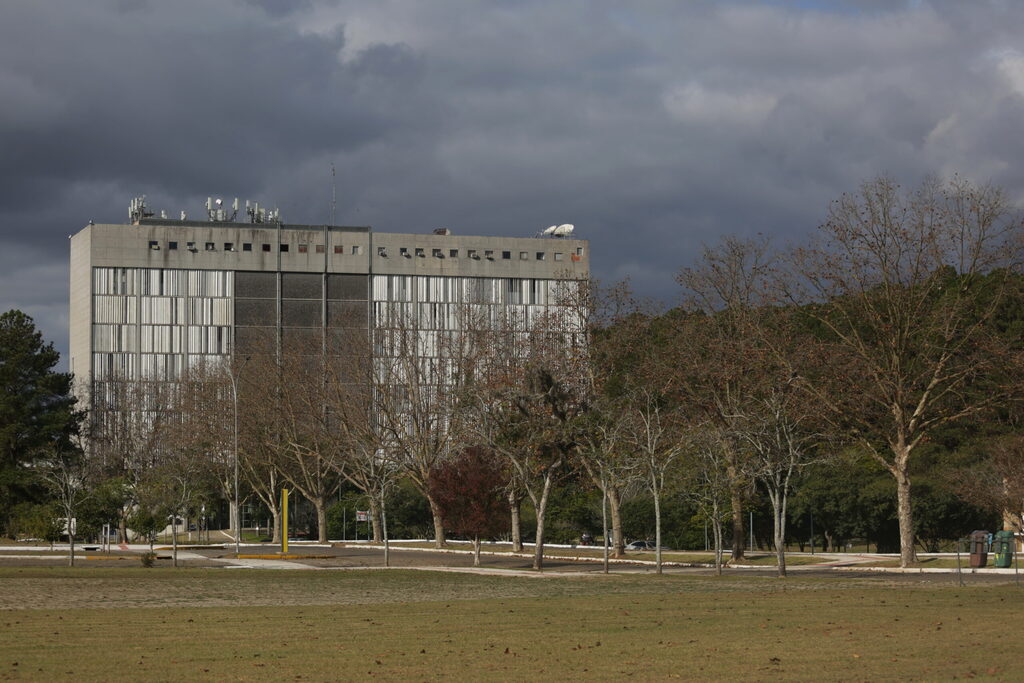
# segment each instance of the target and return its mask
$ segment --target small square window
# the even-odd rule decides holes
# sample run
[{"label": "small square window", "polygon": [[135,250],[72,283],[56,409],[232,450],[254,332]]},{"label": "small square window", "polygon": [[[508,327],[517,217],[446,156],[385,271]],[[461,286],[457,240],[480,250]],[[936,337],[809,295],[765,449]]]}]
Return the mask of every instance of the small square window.
[{"label": "small square window", "polygon": [[449,252],[449,256],[452,258],[457,258],[459,255],[459,250],[457,249],[450,249]]},{"label": "small square window", "polygon": [[234,252],[235,250],[234,243],[229,242],[225,242],[223,245],[224,251],[230,252]]},{"label": "small square window", "polygon": [[521,250],[520,255],[520,260],[528,260],[529,258],[529,253]]},{"label": "small square window", "polygon": [[582,256],[584,252],[584,251],[582,247],[578,247],[577,249],[576,247],[576,255],[578,256]]},{"label": "small square window", "polygon": [[511,252],[509,251],[502,251],[502,259],[505,260],[510,260],[511,258]]},{"label": "small square window", "polygon": [[196,251],[196,247],[195,242],[190,241],[186,243],[187,245],[187,249],[190,251]]},{"label": "small square window", "polygon": [[545,252],[536,252],[536,260],[542,261],[545,260]]},{"label": "small square window", "polygon": [[425,257],[425,250],[422,248],[415,248],[415,253],[417,257]]},{"label": "small square window", "polygon": [[215,243],[211,242],[206,242],[205,245],[205,251],[215,251]]},{"label": "small square window", "polygon": [[380,246],[382,247],[378,247],[377,252],[378,256],[386,258],[387,254],[386,247]]},{"label": "small square window", "polygon": [[171,250],[177,250],[179,244],[175,241],[170,241],[168,244],[168,249]]},{"label": "small square window", "polygon": [[399,247],[399,252],[400,256],[407,258],[411,258],[411,255],[406,247],[402,247],[400,249]]},{"label": "small square window", "polygon": [[362,247],[359,245],[355,245],[351,247],[351,253],[354,255],[361,255],[362,251]]},{"label": "small square window", "polygon": [[324,254],[325,252],[325,245],[320,244],[316,244],[318,245],[315,245],[315,253],[320,254]]},{"label": "small square window", "polygon": [[265,252],[270,252],[271,250],[271,245],[267,243],[263,243],[262,246],[262,251]]},{"label": "small square window", "polygon": [[558,252],[554,253],[554,260],[557,261],[562,261],[563,259],[563,254]]},{"label": "small square window", "polygon": [[343,248],[343,246],[339,245],[335,245],[333,249],[333,253],[337,255],[340,255],[344,253]]},{"label": "small square window", "polygon": [[439,248],[433,248],[432,251],[432,256],[436,258],[444,258],[443,254],[443,250]]},{"label": "small square window", "polygon": [[242,248],[244,253],[245,252],[251,252],[252,250],[252,244],[250,243],[243,243]]},{"label": "small square window", "polygon": [[289,252],[289,245],[287,244],[280,244],[280,250],[283,254]]},{"label": "small square window", "polygon": [[158,250],[160,249],[159,242],[154,240],[150,240],[152,241],[149,241],[149,249],[154,250]]},{"label": "small square window", "polygon": [[308,244],[304,244],[300,243],[299,245],[298,243],[298,253],[308,253]]},{"label": "small square window", "polygon": [[472,259],[479,259],[479,256],[477,250],[473,249],[469,249],[468,251],[467,249],[467,256]]}]

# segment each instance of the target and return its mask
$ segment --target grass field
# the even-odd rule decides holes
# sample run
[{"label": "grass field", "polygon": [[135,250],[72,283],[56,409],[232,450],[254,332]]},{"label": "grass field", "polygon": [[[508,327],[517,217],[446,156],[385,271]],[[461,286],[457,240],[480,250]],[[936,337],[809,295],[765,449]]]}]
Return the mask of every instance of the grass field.
[{"label": "grass field", "polygon": [[54,569],[0,569],[0,679],[25,680],[278,680],[400,679],[533,680],[564,676],[599,679],[638,678],[793,680],[852,679],[860,680],[939,679],[974,677],[1018,678],[1019,633],[1024,625],[1024,592],[1010,584],[958,587],[872,577],[825,579],[718,578],[702,576],[600,576],[516,578],[405,570],[321,571]]}]

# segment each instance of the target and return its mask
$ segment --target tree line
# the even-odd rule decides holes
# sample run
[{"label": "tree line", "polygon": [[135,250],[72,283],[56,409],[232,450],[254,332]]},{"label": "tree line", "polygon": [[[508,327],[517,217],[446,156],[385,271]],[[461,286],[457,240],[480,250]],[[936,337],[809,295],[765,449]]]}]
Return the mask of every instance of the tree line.
[{"label": "tree line", "polygon": [[[625,547],[623,510],[640,498],[649,502],[659,572],[665,510],[686,507],[692,524],[706,524],[719,569],[726,553],[740,560],[748,543],[744,512],[758,505],[771,520],[769,538],[784,576],[786,545],[811,513],[831,544],[864,532],[865,524],[893,524],[903,566],[913,563],[920,544],[960,534],[957,522],[930,505],[940,490],[979,515],[1001,514],[1005,524],[1020,528],[1024,491],[1019,415],[1024,321],[1021,268],[1024,239],[1020,218],[999,188],[932,179],[909,191],[883,176],[834,201],[813,239],[794,247],[778,247],[762,237],[725,237],[678,274],[682,303],[668,312],[634,297],[626,284],[565,283],[556,304],[541,310],[466,304],[453,329],[438,331],[419,309],[398,309],[370,329],[351,329],[332,339],[237,349],[230,363],[192,368],[175,383],[112,381],[96,390],[94,415],[80,415],[69,397],[70,377],[51,372],[57,358],[21,313],[3,315],[4,382],[11,382],[4,410],[2,491],[9,534],[19,504],[55,500],[69,519],[73,508],[101,502],[119,528],[145,534],[228,500],[235,535],[241,522],[234,496],[259,501],[273,519],[274,540],[280,540],[280,489],[296,489],[315,511],[318,539],[327,541],[329,507],[343,489],[358,492],[370,507],[374,539],[388,545],[388,511],[397,491],[414,491],[426,501],[438,547],[450,532],[475,541],[504,535],[521,551],[523,505],[533,521],[534,568],[542,568],[550,506],[571,486],[598,492],[613,556]],[[36,378],[16,377],[8,358],[35,369]],[[885,493],[872,503],[865,495],[873,486]]]}]

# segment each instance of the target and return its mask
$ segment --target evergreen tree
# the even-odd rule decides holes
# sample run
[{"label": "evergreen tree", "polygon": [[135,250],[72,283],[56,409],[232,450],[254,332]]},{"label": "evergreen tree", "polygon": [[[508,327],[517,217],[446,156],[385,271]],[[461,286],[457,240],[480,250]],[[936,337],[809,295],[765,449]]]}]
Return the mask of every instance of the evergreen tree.
[{"label": "evergreen tree", "polygon": [[60,357],[51,343],[44,342],[31,317],[17,309],[0,314],[0,524],[6,529],[9,512],[19,502],[40,500],[44,495],[44,490],[32,469],[33,463],[44,456],[48,447],[71,448],[69,441],[76,432],[80,415],[75,409],[75,400],[70,394],[72,375],[53,371]]}]

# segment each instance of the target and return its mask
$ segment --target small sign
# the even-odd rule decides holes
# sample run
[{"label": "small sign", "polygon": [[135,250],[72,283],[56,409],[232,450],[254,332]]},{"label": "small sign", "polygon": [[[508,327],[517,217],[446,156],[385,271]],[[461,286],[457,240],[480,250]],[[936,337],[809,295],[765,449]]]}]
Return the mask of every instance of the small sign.
[{"label": "small sign", "polygon": [[356,510],[356,522],[367,522],[369,519],[369,511],[362,511]]}]

